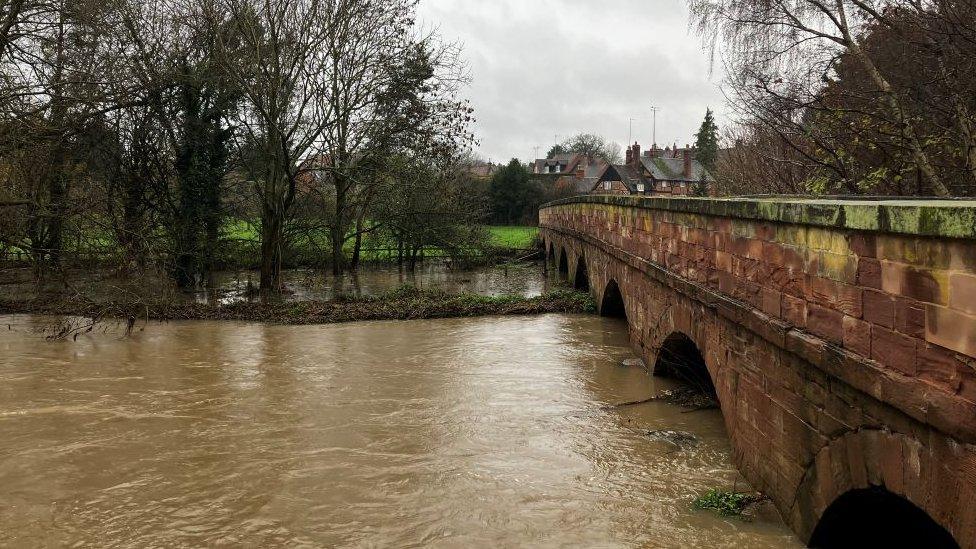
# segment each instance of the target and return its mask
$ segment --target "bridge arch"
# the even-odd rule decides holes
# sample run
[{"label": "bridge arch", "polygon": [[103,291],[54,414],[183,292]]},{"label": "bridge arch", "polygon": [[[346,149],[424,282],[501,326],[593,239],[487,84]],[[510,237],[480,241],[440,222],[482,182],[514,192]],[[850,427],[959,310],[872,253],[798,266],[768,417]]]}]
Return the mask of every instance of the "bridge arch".
[{"label": "bridge arch", "polygon": [[[953,478],[965,461],[959,444],[930,440],[926,446],[912,435],[881,429],[864,428],[841,434],[822,447],[808,467],[797,490],[790,513],[803,539],[810,539],[810,546],[823,548],[875,546],[953,548],[959,547],[958,539],[970,543],[976,530],[976,510],[970,504],[959,508],[957,502],[968,499],[960,477]],[[940,469],[950,473],[940,480],[935,476]]]},{"label": "bridge arch", "polygon": [[717,394],[703,355],[695,342],[687,334],[677,331],[666,337],[659,348],[653,370],[654,375],[678,379],[690,386],[698,392],[717,399]]},{"label": "bridge arch", "polygon": [[585,255],[581,253],[578,258],[576,263],[576,267],[573,280],[574,287],[578,290],[588,292],[590,289],[590,285],[586,262]]},{"label": "bridge arch", "polygon": [[561,250],[558,263],[558,273],[561,279],[568,279],[569,274],[568,263],[566,248],[562,246]]},{"label": "bridge arch", "polygon": [[556,261],[555,250],[556,246],[551,240],[547,242],[546,251],[546,258],[549,263],[555,265]]},{"label": "bridge arch", "polygon": [[610,279],[605,288],[602,294],[599,311],[601,316],[608,317],[627,319],[627,315],[625,306],[619,286],[615,279]]},{"label": "bridge arch", "polygon": [[873,486],[869,488],[851,490],[838,497],[825,511],[812,535],[809,546],[818,549],[829,549],[855,547],[923,547],[935,549],[958,549],[959,545],[948,532],[921,509],[908,500],[880,486]]}]

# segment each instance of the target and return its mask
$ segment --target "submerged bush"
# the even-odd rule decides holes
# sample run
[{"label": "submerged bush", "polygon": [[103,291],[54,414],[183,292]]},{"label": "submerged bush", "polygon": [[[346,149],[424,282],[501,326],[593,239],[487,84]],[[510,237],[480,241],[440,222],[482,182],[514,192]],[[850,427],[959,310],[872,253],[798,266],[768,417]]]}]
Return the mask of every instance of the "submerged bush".
[{"label": "submerged bush", "polygon": [[694,508],[699,509],[705,509],[717,511],[721,516],[740,516],[749,505],[758,501],[763,498],[761,496],[754,494],[712,489],[695,500],[693,504]]}]

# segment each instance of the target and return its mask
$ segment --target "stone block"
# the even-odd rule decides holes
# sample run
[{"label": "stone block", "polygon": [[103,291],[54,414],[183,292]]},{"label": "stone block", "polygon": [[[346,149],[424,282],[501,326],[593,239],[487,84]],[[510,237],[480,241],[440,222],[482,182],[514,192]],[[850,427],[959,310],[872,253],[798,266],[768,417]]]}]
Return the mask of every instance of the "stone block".
[{"label": "stone block", "polygon": [[902,263],[882,261],[882,289],[891,294],[911,298],[923,302],[944,305],[948,304],[948,276],[946,271],[921,269]]},{"label": "stone block", "polygon": [[950,307],[967,313],[976,315],[976,276],[965,273],[952,273],[949,278],[949,301]]},{"label": "stone block", "polygon": [[976,248],[971,241],[923,238],[916,240],[917,258],[918,264],[937,270],[959,270],[976,272]]},{"label": "stone block", "polygon": [[925,339],[929,342],[963,354],[970,357],[976,357],[976,317],[956,310],[927,303],[925,312],[926,316],[926,328]]},{"label": "stone block", "polygon": [[805,328],[807,324],[807,303],[804,299],[790,295],[784,294],[781,302],[782,318],[790,324],[798,328]]},{"label": "stone block", "polygon": [[843,344],[845,348],[862,356],[867,357],[871,357],[871,326],[868,322],[849,316],[844,316],[843,321]]},{"label": "stone block", "polygon": [[862,316],[863,298],[861,288],[821,277],[809,276],[807,286],[807,296],[809,301],[837,310],[845,314],[860,318]]},{"label": "stone block", "polygon": [[900,297],[896,298],[895,311],[895,329],[900,332],[913,337],[923,339],[925,338],[925,312],[924,305],[917,301]]},{"label": "stone block", "polygon": [[917,356],[917,377],[954,393],[960,388],[961,382],[960,370],[969,367],[958,359],[955,353],[938,346],[922,341],[918,341],[916,350]]},{"label": "stone block", "polygon": [[782,300],[783,296],[782,293],[776,290],[764,287],[762,290],[762,303],[761,310],[768,315],[775,317],[780,317],[781,315]]},{"label": "stone block", "polygon": [[872,233],[856,232],[848,235],[848,245],[851,251],[860,258],[877,258],[877,242],[876,235]]},{"label": "stone block", "polygon": [[776,242],[763,241],[762,246],[762,261],[771,264],[779,266],[784,264],[784,247]]},{"label": "stone block", "polygon": [[864,290],[863,295],[863,318],[868,322],[890,328],[894,328],[895,324],[895,298],[885,293],[872,290]]},{"label": "stone block", "polygon": [[879,234],[877,237],[877,258],[893,262],[912,263],[917,261],[916,238],[892,234]]},{"label": "stone block", "polygon": [[746,258],[759,260],[762,256],[763,242],[759,239],[740,237],[732,237],[731,250],[735,255]]},{"label": "stone block", "polygon": [[815,304],[809,304],[808,308],[807,323],[807,329],[811,332],[832,342],[840,344],[843,342],[844,330],[843,323],[844,313]]},{"label": "stone block", "polygon": [[856,284],[858,266],[856,257],[848,254],[837,254],[829,252],[820,252],[818,259],[818,268],[817,273],[822,277],[845,283]]},{"label": "stone block", "polygon": [[856,283],[860,286],[868,288],[880,289],[882,287],[881,268],[881,264],[879,260],[863,257],[858,259],[857,268]]},{"label": "stone block", "polygon": [[886,367],[911,376],[916,375],[916,340],[875,324],[872,329],[871,357]]}]

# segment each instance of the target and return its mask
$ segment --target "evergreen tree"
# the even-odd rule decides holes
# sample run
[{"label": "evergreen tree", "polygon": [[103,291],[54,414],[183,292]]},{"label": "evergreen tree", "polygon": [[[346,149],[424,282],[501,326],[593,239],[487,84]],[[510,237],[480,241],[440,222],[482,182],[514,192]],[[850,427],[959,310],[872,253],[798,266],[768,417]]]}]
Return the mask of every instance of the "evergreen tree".
[{"label": "evergreen tree", "polygon": [[529,171],[516,159],[512,159],[508,165],[496,172],[491,181],[489,192],[493,219],[496,223],[509,224],[517,224],[525,221],[534,214],[534,209],[542,202],[541,190],[530,178]]},{"label": "evergreen tree", "polygon": [[[705,117],[696,135],[695,150],[696,148],[696,158],[709,173],[713,173],[715,168],[718,152],[718,128],[714,120],[713,113],[709,107],[706,111]],[[701,176],[701,180],[696,185],[694,189],[694,194],[705,197],[708,193],[708,185],[704,171]]]},{"label": "evergreen tree", "polygon": [[710,172],[714,171],[718,153],[718,128],[714,120],[713,113],[710,108],[706,110],[705,117],[696,135],[696,140],[695,144],[697,160]]}]

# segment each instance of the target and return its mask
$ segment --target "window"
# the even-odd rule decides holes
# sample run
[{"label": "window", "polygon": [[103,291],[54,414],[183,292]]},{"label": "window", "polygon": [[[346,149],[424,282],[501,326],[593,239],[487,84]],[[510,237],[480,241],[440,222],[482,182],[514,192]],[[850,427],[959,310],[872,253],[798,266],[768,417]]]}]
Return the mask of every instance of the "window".
[{"label": "window", "polygon": [[638,194],[639,193],[643,193],[645,189],[645,187],[643,183],[638,183],[636,186]]},{"label": "window", "polygon": [[612,186],[612,182],[608,181],[604,181],[603,184],[603,188],[608,191],[611,190]]}]

